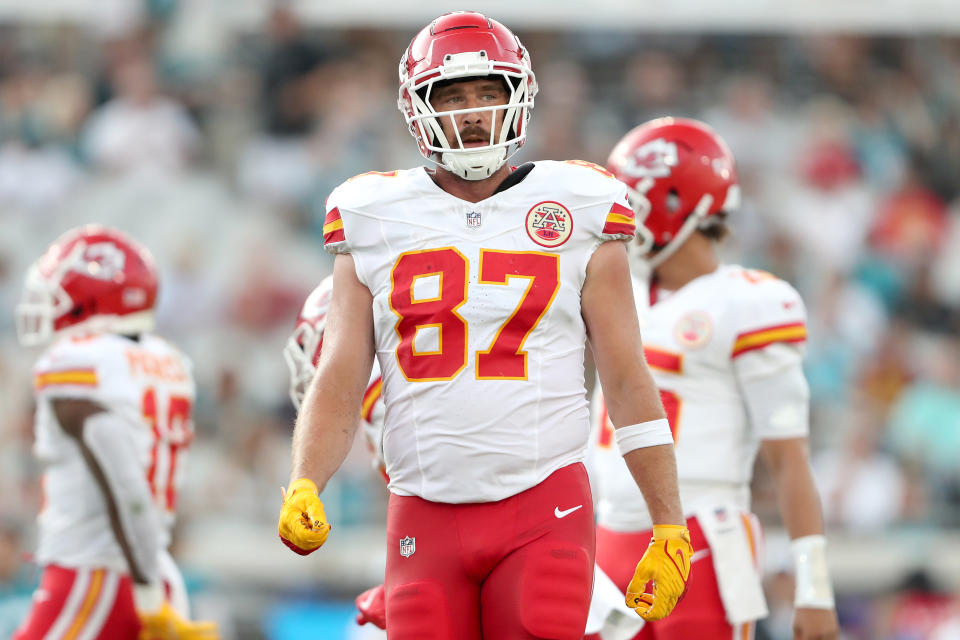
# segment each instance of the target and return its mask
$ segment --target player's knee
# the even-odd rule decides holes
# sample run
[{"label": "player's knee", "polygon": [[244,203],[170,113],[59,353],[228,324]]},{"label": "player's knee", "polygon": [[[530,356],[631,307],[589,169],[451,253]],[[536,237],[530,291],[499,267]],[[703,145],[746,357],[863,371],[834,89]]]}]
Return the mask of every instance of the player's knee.
[{"label": "player's knee", "polygon": [[391,640],[454,640],[449,613],[449,605],[444,591],[438,583],[421,581],[396,586],[389,593],[386,600],[386,616],[389,626]]},{"label": "player's knee", "polygon": [[521,621],[526,631],[537,637],[552,640],[579,640],[582,636],[587,619],[592,588],[592,577],[593,565],[583,547],[557,544],[537,549],[528,556],[524,567],[522,588]]}]

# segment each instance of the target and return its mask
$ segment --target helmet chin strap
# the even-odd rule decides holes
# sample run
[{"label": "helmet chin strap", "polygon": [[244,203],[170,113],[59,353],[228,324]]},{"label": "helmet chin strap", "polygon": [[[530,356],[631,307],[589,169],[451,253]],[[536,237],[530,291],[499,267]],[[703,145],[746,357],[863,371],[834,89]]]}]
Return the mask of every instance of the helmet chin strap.
[{"label": "helmet chin strap", "polygon": [[508,150],[504,147],[497,148],[474,151],[444,151],[440,156],[440,165],[444,168],[464,179],[474,181],[488,178],[506,162]]},{"label": "helmet chin strap", "polygon": [[713,196],[709,194],[704,194],[690,215],[681,227],[677,234],[664,248],[654,255],[646,259],[651,269],[654,269],[662,264],[678,249],[701,224],[706,217],[713,203]]}]

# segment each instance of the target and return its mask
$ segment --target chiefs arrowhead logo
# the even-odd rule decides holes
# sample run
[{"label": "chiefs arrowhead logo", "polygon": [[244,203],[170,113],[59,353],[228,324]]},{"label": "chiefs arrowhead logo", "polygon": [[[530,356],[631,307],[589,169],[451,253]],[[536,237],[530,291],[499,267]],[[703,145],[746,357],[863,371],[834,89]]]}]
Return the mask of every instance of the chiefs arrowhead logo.
[{"label": "chiefs arrowhead logo", "polygon": [[678,166],[678,157],[676,144],[663,138],[659,138],[645,143],[632,152],[627,154],[621,166],[623,173],[631,177],[640,178],[659,178],[671,176],[673,167]]}]

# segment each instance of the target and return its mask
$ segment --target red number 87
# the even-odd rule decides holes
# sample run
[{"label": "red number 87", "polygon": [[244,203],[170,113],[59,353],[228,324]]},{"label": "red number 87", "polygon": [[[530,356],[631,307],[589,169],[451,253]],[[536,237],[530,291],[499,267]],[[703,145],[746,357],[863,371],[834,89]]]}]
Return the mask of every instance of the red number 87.
[{"label": "red number 87", "polygon": [[[454,246],[401,254],[391,272],[392,287],[389,298],[390,306],[399,319],[394,328],[400,340],[396,350],[397,361],[404,376],[411,381],[450,380],[460,373],[467,363],[468,323],[457,311],[467,301],[469,261]],[[505,320],[489,348],[476,353],[476,379],[527,379],[527,354],[522,347],[551,304],[559,288],[559,257],[555,254],[534,251],[512,252],[483,249],[480,254],[479,283],[507,285],[511,278],[524,278],[530,282],[514,312]],[[439,276],[439,294],[431,298],[414,299],[414,284],[420,277]],[[438,331],[437,348],[432,351],[418,351],[415,345],[416,333],[425,328],[434,328]]]}]

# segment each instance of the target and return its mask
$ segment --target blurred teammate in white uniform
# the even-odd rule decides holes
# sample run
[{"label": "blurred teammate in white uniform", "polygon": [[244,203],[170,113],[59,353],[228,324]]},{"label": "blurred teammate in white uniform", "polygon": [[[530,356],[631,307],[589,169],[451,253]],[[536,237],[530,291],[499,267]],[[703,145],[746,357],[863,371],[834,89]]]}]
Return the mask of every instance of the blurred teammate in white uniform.
[{"label": "blurred teammate in white uniform", "polygon": [[193,434],[192,409],[195,393],[190,361],[174,346],[151,334],[157,290],[156,270],[148,251],[121,232],[93,225],[67,232],[31,267],[17,312],[18,337],[25,346],[51,343],[34,366],[36,455],[44,466],[44,505],[39,517],[39,542],[35,557],[44,570],[30,613],[14,637],[18,640],[130,639],[217,638],[214,624],[187,622],[187,596],[181,575],[167,551],[188,450]]},{"label": "blurred teammate in white uniform", "polygon": [[[567,639],[583,635],[593,578],[594,536],[592,497],[582,462],[590,431],[582,365],[586,339],[590,340],[624,455],[659,525],[637,571],[659,579],[653,592],[627,594],[637,612],[652,618],[667,615],[686,587],[689,545],[676,490],[673,448],[656,391],[642,358],[624,241],[636,230],[623,186],[601,168],[581,162],[540,162],[513,169],[505,161],[523,143],[536,86],[526,50],[506,27],[475,12],[441,15],[415,37],[401,59],[400,105],[423,154],[438,167],[361,175],[339,186],[328,199],[324,231],[326,248],[335,254],[334,289],[318,370],[306,394],[294,437],[292,479],[278,522],[281,536],[298,553],[308,553],[325,542],[329,529],[318,494],[349,451],[374,355],[381,367],[386,415],[381,444],[391,493],[387,522],[386,613],[390,640]],[[635,563],[642,547],[628,552]]]},{"label": "blurred teammate in white uniform", "polygon": [[[639,638],[658,640],[752,638],[755,620],[767,615],[761,584],[762,532],[750,509],[750,480],[758,448],[770,467],[779,498],[781,514],[793,542],[797,574],[795,639],[836,638],[837,624],[826,562],[820,503],[808,463],[808,390],[801,364],[806,333],[804,305],[794,288],[768,273],[719,263],[714,245],[726,232],[726,215],[736,209],[739,197],[734,159],[725,143],[707,125],[691,120],[664,118],[643,124],[626,135],[610,154],[609,169],[629,187],[631,203],[641,224],[645,259],[636,266],[652,268],[651,279],[637,289],[646,358],[658,385],[675,439],[681,496],[693,542],[695,572],[685,598],[670,618],[646,625]],[[632,578],[632,567],[621,558],[624,549],[634,548],[648,538],[652,519],[612,444],[611,426],[601,400],[595,421],[598,503],[598,564],[621,588]]]}]

